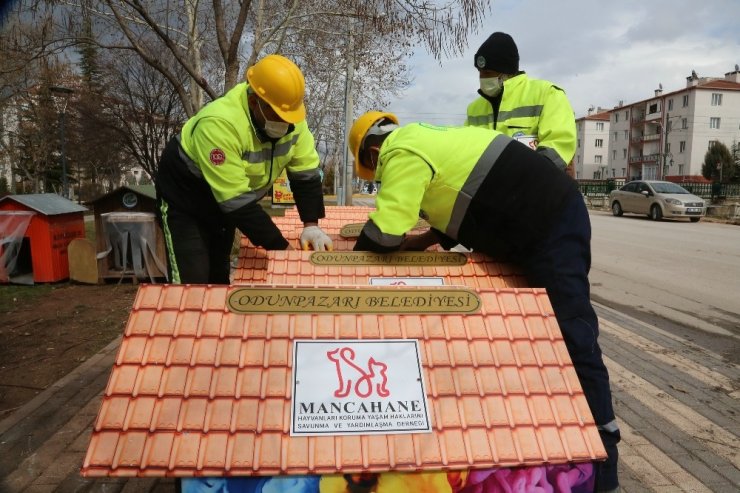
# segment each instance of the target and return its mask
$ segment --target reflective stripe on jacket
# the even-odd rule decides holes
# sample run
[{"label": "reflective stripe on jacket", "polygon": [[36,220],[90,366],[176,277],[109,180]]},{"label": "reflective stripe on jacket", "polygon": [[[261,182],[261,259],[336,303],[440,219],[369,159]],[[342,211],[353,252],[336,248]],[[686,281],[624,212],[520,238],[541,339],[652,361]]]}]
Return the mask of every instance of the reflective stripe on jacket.
[{"label": "reflective stripe on jacket", "polygon": [[315,148],[314,139],[305,121],[296,124],[293,130],[275,142],[260,141],[250,120],[247,99],[247,82],[237,85],[221,97],[206,105],[184,125],[180,135],[180,143],[186,156],[181,156],[193,174],[204,178],[210,187],[215,198],[223,212],[230,212],[259,199],[267,193],[277,177],[286,167],[290,182],[315,179],[319,176],[319,158]]},{"label": "reflective stripe on jacket", "polygon": [[[575,115],[564,91],[547,80],[530,79],[524,72],[504,81],[503,95],[500,99],[479,97],[468,106],[465,125],[494,129],[512,137],[531,136],[536,138],[535,148],[553,161],[559,167],[564,169],[570,162],[575,154],[576,144]],[[500,101],[497,115],[494,115],[493,103]]]}]

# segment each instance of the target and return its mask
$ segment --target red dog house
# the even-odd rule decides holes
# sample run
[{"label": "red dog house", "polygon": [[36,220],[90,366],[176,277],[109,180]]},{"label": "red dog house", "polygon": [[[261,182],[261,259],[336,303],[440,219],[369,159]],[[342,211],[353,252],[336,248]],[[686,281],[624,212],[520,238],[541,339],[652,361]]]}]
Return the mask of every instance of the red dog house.
[{"label": "red dog house", "polygon": [[[30,283],[32,274],[32,282],[55,282],[69,278],[69,267],[67,253],[67,247],[74,238],[85,238],[84,214],[86,208],[55,194],[45,193],[41,194],[11,195],[0,198],[0,218],[5,217],[18,216],[18,212],[29,212],[33,214],[24,233],[19,233],[12,238],[14,231],[3,231],[13,226],[16,231],[17,220],[0,221],[0,239],[5,243],[7,249],[12,243],[17,255],[15,262],[16,277],[23,277]],[[13,272],[8,272],[9,277],[13,279]],[[4,283],[9,279],[0,279]],[[6,229],[3,224],[9,225]]]}]

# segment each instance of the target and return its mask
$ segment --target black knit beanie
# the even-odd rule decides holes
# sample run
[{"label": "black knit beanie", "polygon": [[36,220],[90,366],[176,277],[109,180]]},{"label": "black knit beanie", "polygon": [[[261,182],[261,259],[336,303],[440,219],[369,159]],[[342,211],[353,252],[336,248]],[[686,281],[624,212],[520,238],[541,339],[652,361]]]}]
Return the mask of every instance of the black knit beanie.
[{"label": "black knit beanie", "polygon": [[519,56],[517,47],[512,37],[506,33],[500,32],[495,32],[483,43],[475,54],[474,65],[478,70],[493,70],[505,74],[516,74],[519,69]]}]

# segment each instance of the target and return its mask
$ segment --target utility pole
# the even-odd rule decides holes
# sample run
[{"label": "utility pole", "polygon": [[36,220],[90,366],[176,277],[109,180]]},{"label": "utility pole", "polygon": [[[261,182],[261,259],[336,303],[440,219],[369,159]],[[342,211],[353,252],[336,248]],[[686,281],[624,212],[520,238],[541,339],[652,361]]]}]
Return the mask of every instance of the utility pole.
[{"label": "utility pole", "polygon": [[343,164],[343,168],[344,174],[343,179],[344,187],[342,197],[337,196],[337,201],[338,205],[342,205],[351,206],[353,193],[353,168],[350,164],[349,149],[349,131],[352,125],[353,111],[352,82],[354,74],[354,43],[352,25],[353,19],[349,17],[347,68],[346,73],[344,106],[345,120]]},{"label": "utility pole", "polygon": [[666,113],[666,118],[665,123],[663,126],[663,153],[662,174],[661,179],[665,180],[668,170],[667,157],[668,159],[668,135],[670,131],[669,127],[670,119],[670,115]]}]

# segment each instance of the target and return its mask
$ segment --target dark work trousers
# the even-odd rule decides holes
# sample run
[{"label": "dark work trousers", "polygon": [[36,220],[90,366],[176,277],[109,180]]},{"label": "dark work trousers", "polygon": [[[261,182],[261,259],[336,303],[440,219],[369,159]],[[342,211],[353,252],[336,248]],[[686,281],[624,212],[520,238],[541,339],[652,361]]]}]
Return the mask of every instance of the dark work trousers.
[{"label": "dark work trousers", "polygon": [[161,198],[158,202],[158,215],[164,234],[168,258],[168,273],[170,282],[177,284],[230,284],[230,255],[234,239],[235,228],[226,226],[218,217],[208,221],[196,218],[172,207]]},{"label": "dark work trousers", "polygon": [[607,461],[597,466],[596,490],[600,491],[613,489],[618,486],[617,464],[618,458],[617,443],[621,440],[613,409],[608,372],[604,364],[598,340],[598,320],[590,301],[590,288],[588,277],[591,260],[590,246],[591,232],[590,220],[582,196],[575,192],[567,200],[566,205],[544,241],[538,248],[521,259],[522,268],[530,286],[546,288],[567,348],[608,455]]}]

